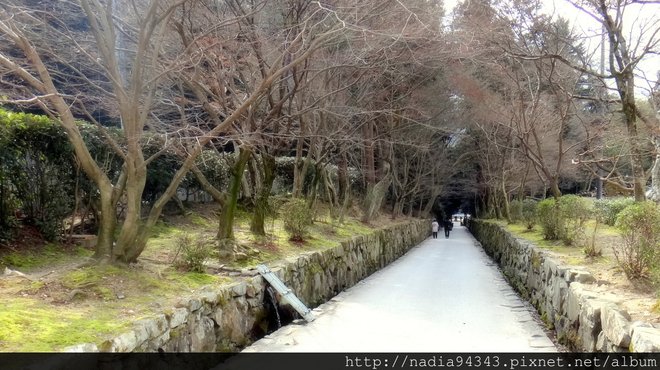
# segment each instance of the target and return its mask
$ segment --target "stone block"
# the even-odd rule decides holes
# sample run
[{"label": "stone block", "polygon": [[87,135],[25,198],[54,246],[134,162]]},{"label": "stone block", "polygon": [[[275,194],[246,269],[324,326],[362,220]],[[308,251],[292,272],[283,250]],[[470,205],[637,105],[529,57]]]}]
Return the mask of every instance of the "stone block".
[{"label": "stone block", "polygon": [[150,336],[144,324],[134,324],[133,326],[133,330],[135,334],[137,346],[138,347],[145,343],[146,342],[150,339]]},{"label": "stone block", "polygon": [[632,352],[660,352],[660,329],[654,328],[652,327],[638,326],[633,329],[629,350]]},{"label": "stone block", "polygon": [[156,338],[164,333],[169,330],[169,325],[166,317],[163,313],[154,317],[139,320],[135,322],[136,328],[143,327],[147,334],[148,338]]},{"label": "stone block", "polygon": [[599,335],[602,331],[601,314],[601,309],[604,303],[602,301],[595,299],[591,299],[583,295],[581,303],[581,308],[579,316],[579,322],[578,335],[582,344],[582,350],[589,352],[595,351],[598,345],[598,339]]},{"label": "stone block", "polygon": [[223,309],[219,308],[216,308],[214,312],[212,313],[211,318],[215,321],[216,325],[221,325],[223,322]]},{"label": "stone block", "polygon": [[198,321],[189,323],[191,336],[190,345],[190,352],[211,352],[215,350],[216,339],[213,320],[204,316]]},{"label": "stone block", "polygon": [[603,330],[609,341],[611,342],[613,346],[626,348],[629,346],[631,337],[629,333],[630,317],[627,312],[623,311],[613,304],[604,304],[601,310],[601,319]]},{"label": "stone block", "polygon": [[231,290],[233,294],[234,297],[245,296],[247,292],[247,282],[243,281],[239,283],[231,286]]},{"label": "stone block", "polygon": [[600,352],[608,352],[608,349],[611,345],[604,332],[601,331],[598,336],[596,344],[595,351]]},{"label": "stone block", "polygon": [[84,344],[79,344],[71,346],[66,347],[62,349],[62,352],[72,352],[76,353],[93,352],[99,352],[99,350],[96,344],[92,343],[82,343]]},{"label": "stone block", "polygon": [[188,303],[188,310],[189,308],[190,312],[194,312],[198,310],[202,307],[202,302],[200,298],[191,298]]},{"label": "stone block", "polygon": [[574,277],[574,281],[580,283],[587,284],[591,284],[596,282],[595,278],[591,273],[587,272],[578,272]]},{"label": "stone block", "polygon": [[102,352],[131,352],[141,343],[138,343],[138,339],[135,332],[131,330],[109,340],[104,341],[100,346],[99,349]]},{"label": "stone block", "polygon": [[168,320],[170,328],[175,328],[187,322],[189,313],[187,309],[183,307],[179,307],[174,309],[172,313],[166,316]]},{"label": "stone block", "polygon": [[584,289],[581,283],[574,283],[569,286],[569,288],[566,300],[566,314],[568,319],[572,324],[577,322],[580,313],[583,295],[584,295]]},{"label": "stone block", "polygon": [[634,321],[633,323],[632,321],[629,327],[629,334],[632,338],[633,333],[635,329],[640,327],[653,328],[653,325],[647,322],[639,321]]},{"label": "stone block", "polygon": [[190,352],[190,338],[189,332],[187,326],[180,326],[172,331],[171,329],[170,335],[170,339],[167,343],[163,345],[163,350],[166,352]]},{"label": "stone block", "polygon": [[253,319],[248,318],[249,307],[245,297],[239,297],[235,299],[224,308],[219,318],[216,313],[216,319],[221,319],[217,322],[219,326],[218,331],[218,337],[221,338],[226,339],[234,343],[245,343],[251,327],[250,323]]},{"label": "stone block", "polygon": [[261,299],[255,298],[250,298],[246,299],[249,308],[256,308],[263,307],[263,302]]},{"label": "stone block", "polygon": [[206,289],[198,293],[198,296],[201,301],[208,304],[213,306],[217,304],[219,300],[219,295],[220,295],[218,291],[210,290],[211,289]]},{"label": "stone block", "polygon": [[260,297],[265,288],[265,281],[260,275],[252,278],[248,280],[246,290],[246,296],[249,298],[256,298]]},{"label": "stone block", "polygon": [[552,260],[550,258],[546,258],[542,263],[541,270],[542,268],[543,277],[543,281],[547,284],[550,280],[556,273],[556,263]]},{"label": "stone block", "polygon": [[568,288],[568,284],[565,280],[561,279],[555,279],[551,287],[551,291],[549,295],[551,297],[551,301],[554,308],[558,313],[563,314],[565,313],[565,302],[566,292]]},{"label": "stone block", "polygon": [[151,339],[140,347],[139,347],[142,351],[149,352],[157,352],[160,348],[162,351],[171,338],[170,336],[170,332],[169,330],[157,337]]}]

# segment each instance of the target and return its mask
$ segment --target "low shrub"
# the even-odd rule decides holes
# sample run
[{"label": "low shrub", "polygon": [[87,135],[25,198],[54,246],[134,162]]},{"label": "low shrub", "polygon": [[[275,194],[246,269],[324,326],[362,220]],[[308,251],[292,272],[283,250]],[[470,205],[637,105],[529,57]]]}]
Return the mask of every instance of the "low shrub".
[{"label": "low shrub", "polygon": [[596,244],[596,237],[598,230],[599,222],[596,222],[593,230],[590,236],[585,236],[582,243],[583,251],[586,257],[592,258],[602,256],[602,248]]},{"label": "low shrub", "polygon": [[621,211],[630,205],[634,203],[634,198],[613,198],[611,199],[603,199],[597,200],[593,203],[595,214],[597,220],[605,224],[610,226],[614,226],[618,215]]},{"label": "low shrub", "polygon": [[589,201],[582,197],[570,194],[560,197],[558,202],[559,212],[559,224],[560,222],[559,235],[560,239],[567,245],[573,245],[584,240],[585,236],[584,226],[587,220],[591,218],[592,212]]},{"label": "low shrub", "polygon": [[537,210],[538,202],[532,199],[523,199],[521,210],[522,220],[528,230],[533,229],[537,222]]},{"label": "low shrub", "polygon": [[638,278],[647,276],[650,269],[659,267],[660,247],[660,210],[654,202],[650,201],[644,202],[637,202],[627,207],[618,214],[615,225],[621,232],[623,240],[623,244],[613,247],[615,257],[619,265],[623,270],[628,278]]},{"label": "low shrub", "polygon": [[289,233],[290,240],[299,241],[303,241],[311,222],[312,218],[312,214],[311,210],[304,199],[295,198],[289,200],[281,206],[280,212],[284,225],[284,229]]},{"label": "low shrub", "polygon": [[174,264],[177,268],[192,272],[204,272],[205,270],[204,263],[210,258],[212,251],[211,245],[197,237],[196,237],[186,233],[176,237],[174,241],[177,247],[177,252],[175,257]]},{"label": "low shrub", "polygon": [[561,225],[559,208],[554,198],[548,198],[541,201],[537,204],[537,213],[538,221],[542,229],[544,239],[549,240],[559,240],[560,238],[562,226]]},{"label": "low shrub", "polygon": [[514,223],[517,223],[523,220],[524,220],[523,213],[523,202],[517,199],[511,201],[509,206],[510,216],[510,221]]}]

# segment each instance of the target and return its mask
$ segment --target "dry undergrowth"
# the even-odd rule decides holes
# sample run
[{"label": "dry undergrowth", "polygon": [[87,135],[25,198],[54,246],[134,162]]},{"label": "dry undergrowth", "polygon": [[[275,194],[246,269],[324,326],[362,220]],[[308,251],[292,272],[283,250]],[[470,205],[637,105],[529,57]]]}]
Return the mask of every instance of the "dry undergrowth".
[{"label": "dry undergrowth", "polygon": [[600,225],[594,244],[600,248],[602,255],[598,257],[587,257],[581,248],[575,247],[568,247],[555,243],[542,240],[540,233],[528,232],[521,226],[507,224],[507,228],[520,237],[527,239],[545,250],[555,259],[563,264],[588,271],[595,277],[596,282],[591,288],[602,293],[602,297],[615,301],[631,315],[632,320],[638,320],[653,323],[660,323],[660,311],[658,307],[658,297],[656,291],[647,280],[629,280],[616,262],[613,251],[613,247],[623,242],[615,228]]}]

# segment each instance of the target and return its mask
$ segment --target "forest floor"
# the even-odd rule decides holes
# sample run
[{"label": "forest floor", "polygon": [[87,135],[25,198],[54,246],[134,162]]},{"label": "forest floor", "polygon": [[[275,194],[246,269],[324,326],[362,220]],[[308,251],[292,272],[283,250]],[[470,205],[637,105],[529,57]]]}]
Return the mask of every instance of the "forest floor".
[{"label": "forest floor", "polygon": [[251,274],[250,269],[261,263],[267,264],[304,253],[333,247],[343,240],[359,234],[369,234],[372,230],[411,220],[402,217],[394,220],[384,214],[369,224],[360,223],[356,211],[340,225],[318,212],[305,242],[290,242],[279,220],[268,220],[266,227],[267,237],[254,237],[249,230],[249,213],[239,212],[234,230],[237,243],[235,249],[240,258],[226,263],[216,256],[209,258],[204,273],[182,271],[178,263],[182,255],[179,245],[184,235],[192,235],[202,242],[211,243],[217,231],[217,217],[213,206],[197,206],[185,215],[169,215],[155,227],[147,247],[136,263],[128,266],[98,265],[91,263],[92,249],[73,243],[46,243],[31,228],[24,228],[14,243],[0,248],[0,311],[0,352],[43,352],[58,351],[68,346],[83,343],[100,343],[127,328],[136,320],[173,307],[181,299],[208,285],[230,283],[238,276]]},{"label": "forest floor", "polygon": [[[550,241],[544,240],[538,226],[530,232],[521,225],[514,224],[510,225],[502,221],[501,224],[520,237],[529,240],[546,251],[554,259],[571,267],[589,271],[597,281],[589,288],[601,293],[601,297],[614,301],[629,313],[633,321],[637,320],[652,323],[657,326],[660,322],[660,300],[657,292],[648,279],[629,280],[619,266],[614,255],[613,248],[623,243],[622,238],[616,228],[601,224],[596,229],[594,244],[600,249],[602,255],[595,257],[587,257],[582,248],[567,246],[558,241]],[[587,235],[594,236],[595,221],[587,223],[586,231]]]}]

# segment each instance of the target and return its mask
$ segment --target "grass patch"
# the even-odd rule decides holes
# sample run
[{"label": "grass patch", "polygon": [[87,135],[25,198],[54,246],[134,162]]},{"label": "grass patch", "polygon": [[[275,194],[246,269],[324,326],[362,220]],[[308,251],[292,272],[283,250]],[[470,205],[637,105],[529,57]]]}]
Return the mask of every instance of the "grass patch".
[{"label": "grass patch", "polygon": [[154,237],[170,236],[171,234],[180,232],[179,228],[173,225],[160,221],[155,224],[150,230],[152,239]]},{"label": "grass patch", "polygon": [[64,274],[61,279],[62,284],[67,288],[74,289],[86,286],[99,284],[105,279],[109,277],[113,277],[123,273],[121,269],[117,267],[109,265],[103,265],[101,266],[93,266],[70,271]]},{"label": "grass patch", "polygon": [[181,284],[181,287],[194,288],[198,288],[205,285],[214,284],[222,282],[224,279],[218,276],[203,273],[191,272],[185,273],[171,273],[166,276],[170,281],[174,281]]},{"label": "grass patch", "polygon": [[655,313],[660,314],[660,299],[658,299],[654,305],[652,307],[652,312]]},{"label": "grass patch", "polygon": [[91,256],[93,252],[77,245],[74,249],[67,249],[52,242],[37,250],[26,250],[13,252],[5,254],[0,257],[0,266],[9,266],[13,268],[17,268],[23,270],[29,270],[52,265],[64,261],[73,257],[86,257]]},{"label": "grass patch", "polygon": [[117,332],[129,326],[130,322],[121,322],[114,319],[111,312],[78,306],[69,307],[65,310],[54,310],[43,306],[41,302],[29,299],[14,299],[4,302],[0,307],[0,351],[7,351],[20,352],[24,351],[39,352],[47,352],[61,349],[67,346],[83,343],[102,341],[107,335]]},{"label": "grass patch", "polygon": [[524,225],[518,224],[509,224],[502,221],[496,222],[504,227],[515,235],[531,242],[538,246],[543,247],[550,249],[555,250],[559,247],[563,246],[560,241],[552,241],[544,239],[543,234],[539,227],[535,227],[529,231]]},{"label": "grass patch", "polygon": [[217,225],[217,221],[215,221],[215,224],[209,219],[201,215],[193,213],[189,217],[190,222],[194,225],[197,226],[205,228],[212,228]]}]

